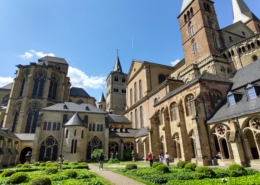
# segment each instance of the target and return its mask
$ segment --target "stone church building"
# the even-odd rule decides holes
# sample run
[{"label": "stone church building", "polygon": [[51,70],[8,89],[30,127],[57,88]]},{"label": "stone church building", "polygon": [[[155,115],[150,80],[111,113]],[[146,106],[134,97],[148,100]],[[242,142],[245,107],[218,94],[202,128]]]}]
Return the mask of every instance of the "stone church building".
[{"label": "stone church building", "polygon": [[90,161],[93,149],[102,148],[108,157],[115,156],[122,159],[124,150],[128,148],[134,150],[136,160],[146,160],[148,152],[152,151],[157,159],[160,153],[169,152],[170,160],[176,163],[180,160],[191,161],[201,165],[209,165],[219,151],[222,159],[217,161],[219,165],[228,165],[232,163],[237,163],[246,166],[260,165],[260,143],[258,139],[260,131],[260,72],[260,20],[249,8],[243,0],[232,0],[234,19],[232,24],[224,28],[220,28],[214,6],[214,2],[209,0],[184,0],[178,17],[184,54],[184,59],[174,66],[168,66],[147,61],[133,60],[127,74],[123,72],[118,55],[113,69],[109,74],[106,80],[106,99],[103,93],[97,103],[83,88],[71,87],[69,75],[67,76],[69,63],[63,58],[46,56],[28,65],[17,65],[18,69],[13,83],[0,88],[0,165],[5,166],[24,162],[26,153],[32,150],[32,161],[40,161],[47,157],[51,160],[56,160],[59,154],[64,155],[66,159],[76,161]]}]

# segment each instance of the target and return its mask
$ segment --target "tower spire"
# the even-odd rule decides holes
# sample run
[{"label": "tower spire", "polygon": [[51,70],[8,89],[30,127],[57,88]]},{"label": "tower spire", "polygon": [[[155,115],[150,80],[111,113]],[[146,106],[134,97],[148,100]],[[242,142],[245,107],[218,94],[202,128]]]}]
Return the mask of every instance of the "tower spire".
[{"label": "tower spire", "polygon": [[233,23],[235,23],[241,21],[244,23],[245,23],[252,19],[259,20],[251,11],[244,1],[245,0],[232,0],[233,10],[233,16],[234,18]]},{"label": "tower spire", "polygon": [[119,72],[123,72],[122,69],[120,61],[118,54],[118,49],[117,51],[117,55],[115,63],[113,69],[113,71]]},{"label": "tower spire", "polygon": [[180,13],[182,13],[188,6],[193,0],[183,0],[183,1]]},{"label": "tower spire", "polygon": [[103,91],[100,97],[99,102],[105,102],[106,101],[104,96]]}]

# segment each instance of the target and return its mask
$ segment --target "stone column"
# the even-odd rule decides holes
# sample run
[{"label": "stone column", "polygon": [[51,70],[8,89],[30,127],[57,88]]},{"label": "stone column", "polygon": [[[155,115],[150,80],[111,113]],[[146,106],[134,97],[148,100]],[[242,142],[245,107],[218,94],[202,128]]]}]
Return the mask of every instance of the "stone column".
[{"label": "stone column", "polygon": [[244,139],[245,144],[245,148],[247,155],[249,159],[250,160],[254,159],[253,158],[250,146],[249,145],[248,139]]}]

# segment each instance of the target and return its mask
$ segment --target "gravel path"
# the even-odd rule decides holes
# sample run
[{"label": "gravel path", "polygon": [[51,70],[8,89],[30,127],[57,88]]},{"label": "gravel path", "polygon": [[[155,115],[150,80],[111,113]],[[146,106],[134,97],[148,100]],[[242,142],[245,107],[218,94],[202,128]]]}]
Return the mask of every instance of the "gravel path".
[{"label": "gravel path", "polygon": [[90,164],[88,164],[89,167],[91,172],[97,173],[99,175],[116,185],[145,185],[141,183],[129,178],[124,176],[108,170],[106,169],[101,170],[103,171],[99,171],[97,166]]}]

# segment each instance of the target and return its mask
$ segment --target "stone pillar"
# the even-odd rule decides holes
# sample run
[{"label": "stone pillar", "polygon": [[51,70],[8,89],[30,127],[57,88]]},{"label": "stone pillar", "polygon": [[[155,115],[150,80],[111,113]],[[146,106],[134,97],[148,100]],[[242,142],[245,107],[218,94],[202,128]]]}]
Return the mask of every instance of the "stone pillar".
[{"label": "stone pillar", "polygon": [[248,139],[244,139],[245,145],[245,150],[250,161],[251,160],[253,159],[253,158],[250,146],[249,145]]},{"label": "stone pillar", "polygon": [[260,145],[258,141],[258,138],[255,138],[255,142],[257,147],[258,155],[260,155]]}]

